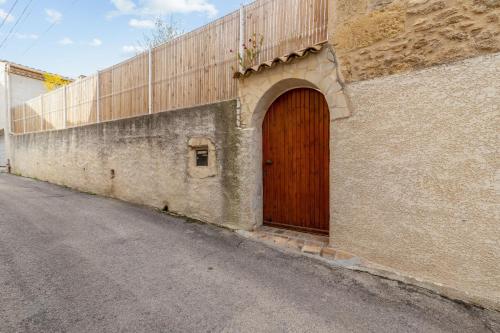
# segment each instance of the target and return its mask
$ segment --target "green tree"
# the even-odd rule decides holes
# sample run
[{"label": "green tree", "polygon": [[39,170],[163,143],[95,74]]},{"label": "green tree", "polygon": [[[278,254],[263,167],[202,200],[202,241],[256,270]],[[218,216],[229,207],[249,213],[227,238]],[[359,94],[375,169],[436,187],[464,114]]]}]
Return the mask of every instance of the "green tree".
[{"label": "green tree", "polygon": [[162,17],[157,17],[155,20],[155,25],[151,32],[143,35],[143,40],[139,42],[139,46],[143,49],[153,48],[157,46],[170,41],[181,35],[184,31],[180,29],[178,23],[170,19],[170,22],[165,21]]}]

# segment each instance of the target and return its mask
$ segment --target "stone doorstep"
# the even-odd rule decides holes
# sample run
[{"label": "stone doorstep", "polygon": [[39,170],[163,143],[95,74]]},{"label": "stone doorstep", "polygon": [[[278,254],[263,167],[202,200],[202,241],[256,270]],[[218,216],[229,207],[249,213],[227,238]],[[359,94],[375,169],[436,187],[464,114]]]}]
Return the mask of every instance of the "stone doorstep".
[{"label": "stone doorstep", "polygon": [[[315,257],[319,259],[326,260],[333,265],[341,266],[346,268],[364,272],[378,276],[384,277],[407,284],[416,286],[433,291],[448,298],[482,307],[486,306],[488,308],[498,311],[500,310],[500,303],[492,303],[488,300],[474,298],[460,291],[449,287],[438,285],[434,283],[417,279],[410,276],[406,276],[387,268],[368,261],[351,253],[329,246],[329,242],[324,240],[329,238],[322,236],[310,235],[292,231],[285,231],[269,227],[262,227],[252,232],[240,230],[236,232],[243,237],[268,244],[279,248],[288,250],[294,253]],[[274,230],[279,230],[277,234]]]},{"label": "stone doorstep", "polygon": [[264,242],[282,248],[309,255],[320,257],[330,261],[338,261],[347,262],[356,260],[359,261],[363,261],[362,259],[348,252],[329,246],[329,240],[327,236],[322,236],[275,228],[267,226],[263,226],[252,232],[245,232],[245,235],[250,238]]}]

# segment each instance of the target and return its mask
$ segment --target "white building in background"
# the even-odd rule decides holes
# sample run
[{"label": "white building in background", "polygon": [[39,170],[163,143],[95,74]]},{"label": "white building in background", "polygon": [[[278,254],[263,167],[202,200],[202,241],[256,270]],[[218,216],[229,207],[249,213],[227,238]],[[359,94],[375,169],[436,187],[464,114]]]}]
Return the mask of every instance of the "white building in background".
[{"label": "white building in background", "polygon": [[40,95],[47,92],[44,83],[44,76],[45,72],[10,62],[0,60],[0,166],[6,165],[8,157],[7,146],[6,141],[8,140],[9,124],[10,119],[8,110],[11,106],[15,106]]}]

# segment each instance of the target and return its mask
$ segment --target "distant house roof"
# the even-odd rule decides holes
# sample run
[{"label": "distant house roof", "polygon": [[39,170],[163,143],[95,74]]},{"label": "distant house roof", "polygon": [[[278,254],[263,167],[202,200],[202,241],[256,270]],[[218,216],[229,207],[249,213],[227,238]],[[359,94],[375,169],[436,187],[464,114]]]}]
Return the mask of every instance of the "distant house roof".
[{"label": "distant house roof", "polygon": [[[4,62],[4,63],[8,64],[8,72],[14,74],[34,79],[42,81],[45,81],[44,74],[55,74],[44,71],[26,66],[22,65],[12,62],[4,60],[0,60],[0,62]],[[69,81],[73,81],[73,79],[65,77],[61,77],[64,79]]]},{"label": "distant house roof", "polygon": [[305,57],[310,54],[319,52],[324,48],[325,43],[321,43],[290,53],[281,57],[277,57],[273,59],[254,66],[246,69],[243,71],[239,71],[234,74],[234,78],[240,78],[249,76],[254,73],[260,72],[266,69],[274,66],[281,63],[286,63],[290,62],[295,59]]}]

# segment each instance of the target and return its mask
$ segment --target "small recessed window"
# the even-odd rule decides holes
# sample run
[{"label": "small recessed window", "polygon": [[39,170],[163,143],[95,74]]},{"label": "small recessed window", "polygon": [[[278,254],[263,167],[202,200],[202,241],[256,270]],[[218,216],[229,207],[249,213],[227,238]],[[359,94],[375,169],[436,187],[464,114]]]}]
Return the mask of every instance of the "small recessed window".
[{"label": "small recessed window", "polygon": [[199,148],[196,148],[196,152],[195,150],[196,156],[196,166],[203,167],[209,166],[208,165],[208,147],[203,147]]}]

